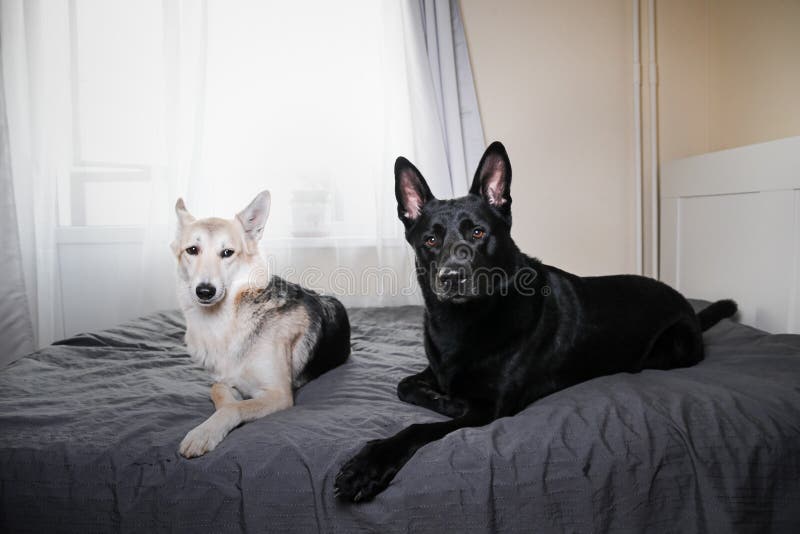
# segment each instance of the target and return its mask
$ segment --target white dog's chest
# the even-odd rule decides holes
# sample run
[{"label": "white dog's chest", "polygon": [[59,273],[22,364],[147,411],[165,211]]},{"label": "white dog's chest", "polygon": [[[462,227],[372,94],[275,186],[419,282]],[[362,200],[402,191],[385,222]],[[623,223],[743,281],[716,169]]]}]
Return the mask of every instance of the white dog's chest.
[{"label": "white dog's chest", "polygon": [[220,347],[211,347],[205,346],[195,347],[188,345],[189,351],[194,362],[202,366],[211,374],[215,381],[229,383],[233,383],[242,372],[244,365],[236,352],[230,351],[230,347],[226,350]]},{"label": "white dog's chest", "polygon": [[207,330],[188,328],[186,339],[188,351],[194,362],[204,367],[212,376],[214,381],[221,382],[234,387],[244,395],[250,397],[257,397],[266,389],[280,385],[281,380],[290,375],[286,362],[276,354],[269,350],[269,336],[266,335],[255,344],[248,335],[235,331],[215,335]]}]

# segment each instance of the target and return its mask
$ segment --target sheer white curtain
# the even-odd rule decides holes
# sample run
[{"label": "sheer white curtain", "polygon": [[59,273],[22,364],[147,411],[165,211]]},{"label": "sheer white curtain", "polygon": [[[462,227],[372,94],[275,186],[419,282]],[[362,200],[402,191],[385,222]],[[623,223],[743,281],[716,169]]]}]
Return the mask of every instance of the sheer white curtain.
[{"label": "sheer white curtain", "polygon": [[[2,69],[0,69],[0,202],[0,247],[7,252],[0,257],[0,272],[4,273],[0,279],[0,300],[3,304],[3,312],[0,316],[0,367],[11,360],[15,355],[31,351],[34,347],[34,334],[25,287],[21,257],[21,253],[10,160],[10,153],[8,139],[8,124],[5,103],[4,89],[2,81]],[[2,34],[0,34],[0,49],[2,49]]]},{"label": "sheer white curtain", "polygon": [[9,122],[11,156],[23,265],[39,346],[78,331],[103,328],[144,313],[175,306],[172,258],[168,246],[174,232],[173,202],[181,195],[194,215],[230,217],[263,188],[272,191],[273,206],[262,246],[274,273],[341,298],[347,305],[390,305],[417,302],[413,263],[396,217],[392,170],[394,158],[403,154],[419,164],[437,195],[464,194],[468,183],[467,169],[476,164],[484,144],[456,0],[435,2],[375,0],[268,2],[253,0],[2,0],[3,62]]},{"label": "sheer white curtain", "polygon": [[[20,256],[28,308],[33,324],[33,345],[45,345],[64,333],[63,325],[59,261],[56,236],[59,208],[58,196],[69,179],[71,107],[69,85],[64,83],[69,69],[69,48],[62,46],[68,31],[68,14],[65,3],[28,2],[3,0],[0,16],[2,43],[2,63],[9,137],[10,160],[20,244]],[[3,314],[9,313],[8,303],[2,302]],[[7,250],[3,254],[15,253]]]}]

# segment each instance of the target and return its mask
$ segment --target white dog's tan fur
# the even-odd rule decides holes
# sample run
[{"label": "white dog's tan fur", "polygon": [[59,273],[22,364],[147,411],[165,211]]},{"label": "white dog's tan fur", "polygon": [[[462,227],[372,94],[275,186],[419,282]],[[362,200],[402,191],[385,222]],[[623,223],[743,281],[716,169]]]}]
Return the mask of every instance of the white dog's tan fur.
[{"label": "white dog's tan fur", "polygon": [[[269,211],[270,197],[266,191],[259,194],[248,207],[231,220],[213,218],[196,220],[189,214],[182,200],[177,202],[178,234],[172,248],[178,261],[178,300],[186,320],[186,345],[191,358],[210,372],[215,381],[211,389],[211,397],[216,410],[211,417],[188,433],[180,444],[179,453],[188,458],[199,456],[214,449],[230,431],[241,424],[293,406],[293,390],[302,384],[301,375],[319,337],[318,318],[312,323],[308,308],[298,303],[280,284],[293,285],[279,279],[268,279],[266,263],[257,249]],[[205,302],[196,295],[196,287],[206,283],[217,289],[213,298]],[[222,255],[226,249],[234,252],[228,258]],[[240,401],[235,391],[248,398]],[[347,332],[349,348],[349,323]]]}]

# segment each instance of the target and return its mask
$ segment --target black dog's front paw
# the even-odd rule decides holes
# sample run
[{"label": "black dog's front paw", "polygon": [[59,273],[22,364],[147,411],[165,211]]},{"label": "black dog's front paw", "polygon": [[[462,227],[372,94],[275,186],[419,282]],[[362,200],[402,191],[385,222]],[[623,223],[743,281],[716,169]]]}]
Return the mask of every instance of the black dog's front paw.
[{"label": "black dog's front paw", "polygon": [[352,458],[342,466],[335,480],[334,489],[335,495],[341,499],[351,501],[356,503],[370,500],[387,487],[402,465],[397,465],[399,459],[394,457],[391,445],[388,440],[375,440],[369,442]]},{"label": "black dog's front paw", "polygon": [[418,375],[413,375],[404,379],[398,384],[397,391],[398,398],[405,402],[429,409],[452,418],[458,417],[467,412],[469,405],[467,401],[452,397],[444,393],[439,391],[424,380],[420,379]]}]

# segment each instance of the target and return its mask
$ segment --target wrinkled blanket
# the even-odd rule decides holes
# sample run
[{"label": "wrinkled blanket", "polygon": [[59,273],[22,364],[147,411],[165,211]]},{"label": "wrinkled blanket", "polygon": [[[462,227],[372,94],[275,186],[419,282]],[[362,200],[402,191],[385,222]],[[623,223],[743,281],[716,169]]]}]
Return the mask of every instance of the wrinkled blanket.
[{"label": "wrinkled blanket", "polygon": [[333,532],[612,531],[800,531],[800,336],[769,334],[725,320],[705,334],[707,359],[693,368],[606,376],[578,385],[536,402],[521,413],[483,427],[458,431],[421,449],[374,502],[358,505],[341,504],[333,496],[333,482],[339,466],[368,440],[388,436],[411,423],[440,420],[443,416],[399,401],[394,390],[399,379],[425,368],[420,307],[351,310],[353,354],[348,362],[297,391],[295,407],[237,428],[210,455],[188,461],[176,453],[182,436],[212,413],[209,375],[190,361],[182,342],[185,324],[177,312],[155,314],[105,332],[77,335],[19,360],[0,372],[0,531],[164,531]]}]

